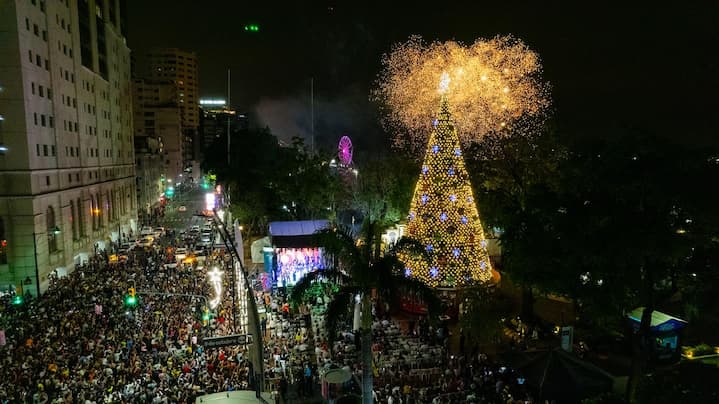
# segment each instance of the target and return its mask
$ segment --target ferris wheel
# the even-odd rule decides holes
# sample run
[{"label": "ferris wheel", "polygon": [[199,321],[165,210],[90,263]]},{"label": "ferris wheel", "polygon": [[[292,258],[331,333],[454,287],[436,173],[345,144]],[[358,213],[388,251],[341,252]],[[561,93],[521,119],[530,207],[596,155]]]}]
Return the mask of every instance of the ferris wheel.
[{"label": "ferris wheel", "polygon": [[345,166],[349,166],[352,164],[353,148],[351,140],[348,136],[342,136],[339,142],[338,147],[338,158],[341,165]]}]

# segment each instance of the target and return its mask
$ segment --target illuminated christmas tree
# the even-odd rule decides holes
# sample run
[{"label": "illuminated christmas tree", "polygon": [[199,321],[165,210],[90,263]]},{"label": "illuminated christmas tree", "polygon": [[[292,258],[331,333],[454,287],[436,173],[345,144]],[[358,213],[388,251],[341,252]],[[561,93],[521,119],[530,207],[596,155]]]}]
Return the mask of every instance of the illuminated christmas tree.
[{"label": "illuminated christmas tree", "polygon": [[423,243],[428,253],[426,257],[403,256],[406,266],[405,275],[417,278],[433,287],[460,287],[472,281],[488,281],[491,277],[491,266],[487,249],[487,244],[473,195],[470,179],[466,170],[458,135],[453,123],[446,98],[442,96],[442,100],[438,118],[434,122],[420,176],[417,183],[412,201],[408,218],[407,235]]}]

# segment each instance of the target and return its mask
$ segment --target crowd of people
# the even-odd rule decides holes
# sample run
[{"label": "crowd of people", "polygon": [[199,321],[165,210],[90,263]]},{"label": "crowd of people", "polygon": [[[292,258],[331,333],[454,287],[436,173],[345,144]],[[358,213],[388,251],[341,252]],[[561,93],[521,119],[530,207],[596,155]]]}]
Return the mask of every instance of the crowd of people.
[{"label": "crowd of people", "polygon": [[[41,298],[4,311],[5,339],[0,347],[0,398],[2,402],[63,403],[192,403],[197,396],[209,393],[250,388],[252,370],[243,347],[204,350],[201,343],[204,336],[228,334],[229,321],[224,317],[229,295],[209,322],[201,317],[206,308],[203,299],[188,295],[209,296],[211,292],[206,282],[205,269],[198,268],[196,264],[180,265],[170,271],[164,264],[176,260],[166,247],[170,242],[166,237],[159,245],[130,255],[128,261],[110,264],[106,253],[99,254],[65,277],[52,279],[50,287]],[[138,290],[137,303],[129,306],[125,300],[130,287]],[[183,245],[181,241],[173,239],[173,244]],[[210,256],[209,260],[222,258]]]},{"label": "crowd of people", "polygon": [[[170,235],[159,239],[155,246],[129,254],[128,260],[112,262],[104,250],[63,278],[52,278],[50,287],[39,300],[27,300],[23,305],[3,304],[2,310],[4,337],[0,342],[0,402],[65,403],[192,403],[198,396],[215,392],[253,389],[253,369],[245,346],[203,349],[202,338],[235,333],[229,315],[231,304],[229,279],[224,280],[223,301],[207,320],[207,298],[215,292],[207,282],[207,267],[222,266],[226,258],[221,250],[210,252],[202,266],[192,262],[170,267],[165,264],[177,262],[172,248],[192,247],[191,242]],[[392,317],[386,305],[376,301],[373,311],[373,366],[375,403],[408,403],[521,402],[530,398],[523,379],[509,369],[492,363],[484,355],[452,356],[448,348],[449,333],[446,325],[434,328],[425,320],[400,323]],[[290,389],[296,398],[310,400],[318,395],[322,372],[330,368],[344,368],[352,377],[342,388],[358,393],[362,372],[360,337],[347,322],[334,338],[328,338],[324,322],[325,302],[322,298],[293,308],[285,297],[260,290],[257,294],[262,320],[265,389],[276,392],[279,401],[287,403]],[[130,287],[138,291],[138,301],[132,305],[125,301]]]}]

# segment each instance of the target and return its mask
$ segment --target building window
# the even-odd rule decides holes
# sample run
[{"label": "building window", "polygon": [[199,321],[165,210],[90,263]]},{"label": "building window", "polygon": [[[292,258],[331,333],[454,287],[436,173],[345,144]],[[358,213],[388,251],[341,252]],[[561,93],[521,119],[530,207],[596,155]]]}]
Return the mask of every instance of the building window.
[{"label": "building window", "polygon": [[33,82],[31,82],[31,92],[34,96],[35,92],[35,83]]},{"label": "building window", "polygon": [[34,113],[34,124],[37,125],[38,125],[38,117],[37,113]]},{"label": "building window", "polygon": [[49,122],[49,126],[50,128],[54,128],[54,117],[50,116],[48,118]]},{"label": "building window", "polygon": [[47,32],[48,31],[44,30],[42,32],[42,37],[45,42],[47,42],[48,36]]},{"label": "building window", "polygon": [[40,55],[36,55],[36,65],[40,67],[42,67],[42,59]]},{"label": "building window", "polygon": [[46,125],[46,117],[43,113],[41,116],[41,126],[45,127]]},{"label": "building window", "polygon": [[[48,156],[48,149],[49,151],[48,145],[44,144],[46,145],[43,145],[43,156]],[[48,178],[48,182],[49,181],[49,177],[45,177]]]},{"label": "building window", "polygon": [[33,62],[33,58],[32,51],[30,50],[28,50],[29,60],[31,64]]},{"label": "building window", "polygon": [[48,88],[47,91],[47,97],[48,99],[52,99],[52,89]]},{"label": "building window", "polygon": [[29,19],[27,18],[25,18],[26,28],[29,32],[30,29],[30,26]]},{"label": "building window", "polygon": [[40,145],[38,144],[36,144],[36,150],[37,156],[40,156]]},{"label": "building window", "polygon": [[52,206],[49,206],[46,213],[46,220],[48,243],[48,251],[51,253],[58,251],[57,240],[59,233],[56,223],[54,210]]},{"label": "building window", "polygon": [[37,24],[33,24],[33,31],[36,36],[39,36],[39,28]]},{"label": "building window", "polygon": [[50,177],[48,176],[45,177],[46,181],[46,185],[49,186],[50,186],[51,182],[50,181]]},{"label": "building window", "polygon": [[44,97],[44,87],[41,85],[39,85],[38,88],[38,92],[39,96]]},{"label": "building window", "polygon": [[56,156],[56,147],[57,146],[53,145],[51,147],[51,152],[52,156]]},{"label": "building window", "polygon": [[72,175],[70,174],[68,174],[68,182],[71,183],[72,183]]}]

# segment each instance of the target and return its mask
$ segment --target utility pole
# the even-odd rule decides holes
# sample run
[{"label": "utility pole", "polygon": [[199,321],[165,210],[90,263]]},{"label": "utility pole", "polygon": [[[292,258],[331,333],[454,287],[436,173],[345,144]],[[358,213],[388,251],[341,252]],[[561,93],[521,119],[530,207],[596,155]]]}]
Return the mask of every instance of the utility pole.
[{"label": "utility pole", "polygon": [[32,235],[33,239],[34,257],[35,268],[36,286],[37,297],[39,300],[39,298],[41,294],[41,290],[39,272],[38,262],[37,249],[36,233],[33,231]]},{"label": "utility pole", "polygon": [[311,86],[310,90],[311,102],[311,151],[314,156],[314,101],[314,79],[315,78],[311,77]]},{"label": "utility pole", "polygon": [[231,103],[231,89],[230,85],[231,81],[231,75],[229,67],[227,70],[227,110],[228,108],[227,117],[227,159],[228,171],[231,163],[231,147],[230,126],[230,116],[229,111]]}]

